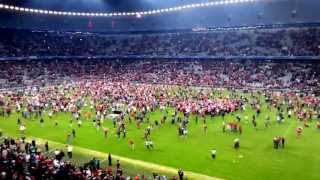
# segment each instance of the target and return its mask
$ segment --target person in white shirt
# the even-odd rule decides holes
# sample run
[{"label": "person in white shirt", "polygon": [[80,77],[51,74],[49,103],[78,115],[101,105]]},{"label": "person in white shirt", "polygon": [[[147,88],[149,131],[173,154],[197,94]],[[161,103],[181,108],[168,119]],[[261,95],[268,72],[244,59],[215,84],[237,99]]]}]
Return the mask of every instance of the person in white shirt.
[{"label": "person in white shirt", "polygon": [[211,155],[212,159],[215,159],[216,155],[216,150],[214,149],[212,150],[211,151]]},{"label": "person in white shirt", "polygon": [[73,147],[71,145],[67,145],[67,154],[69,159],[73,158],[72,157],[72,155]]}]

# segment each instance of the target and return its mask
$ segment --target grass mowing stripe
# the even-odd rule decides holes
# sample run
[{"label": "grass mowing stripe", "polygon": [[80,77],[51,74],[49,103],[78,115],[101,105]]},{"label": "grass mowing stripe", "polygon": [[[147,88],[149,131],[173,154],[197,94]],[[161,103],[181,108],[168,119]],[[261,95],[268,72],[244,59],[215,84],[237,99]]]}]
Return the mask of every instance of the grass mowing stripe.
[{"label": "grass mowing stripe", "polygon": [[[112,154],[112,157],[128,164],[132,165],[146,169],[159,172],[162,173],[176,175],[178,171],[179,170],[171,167],[170,167],[147,162],[139,160],[132,159]],[[109,154],[105,153],[73,145],[75,151],[80,154],[89,155],[93,157],[97,157],[103,159],[105,159],[108,155]],[[190,171],[185,171],[185,176],[189,179],[213,180],[222,180],[221,178],[213,177],[205,175],[199,173],[195,173]],[[46,140],[50,145],[52,145],[55,147],[63,147],[67,145],[53,141],[47,140],[35,137],[27,138],[29,139],[33,139],[40,143],[40,144],[44,144]]]}]

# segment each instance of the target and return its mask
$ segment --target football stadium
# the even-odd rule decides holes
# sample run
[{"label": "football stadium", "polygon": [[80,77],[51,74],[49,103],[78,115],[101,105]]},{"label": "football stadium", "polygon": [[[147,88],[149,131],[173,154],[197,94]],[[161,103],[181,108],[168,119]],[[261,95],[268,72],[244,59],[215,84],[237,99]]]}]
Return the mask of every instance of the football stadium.
[{"label": "football stadium", "polygon": [[0,180],[214,180],[268,180],[272,179],[295,180],[320,180],[320,56],[320,0],[63,0],[0,0]]}]

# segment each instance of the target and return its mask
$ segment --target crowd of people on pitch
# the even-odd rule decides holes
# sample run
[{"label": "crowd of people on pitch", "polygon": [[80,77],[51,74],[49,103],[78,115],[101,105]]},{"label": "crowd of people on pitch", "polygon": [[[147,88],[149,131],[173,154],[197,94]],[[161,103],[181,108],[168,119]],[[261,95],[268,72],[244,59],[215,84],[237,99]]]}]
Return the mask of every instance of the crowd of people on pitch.
[{"label": "crowd of people on pitch", "polygon": [[[209,88],[197,89],[190,87],[183,88],[175,86],[143,84],[113,82],[98,81],[78,81],[77,83],[65,84],[58,86],[52,86],[44,88],[30,88],[23,91],[5,91],[0,93],[0,109],[2,115],[9,115],[14,111],[21,113],[22,117],[27,118],[34,115],[40,117],[42,116],[45,109],[48,113],[48,117],[52,117],[56,112],[69,112],[73,114],[74,119],[78,120],[81,116],[90,119],[94,117],[96,121],[105,119],[107,115],[111,112],[115,105],[121,103],[126,107],[126,113],[137,119],[143,119],[139,116],[145,116],[146,112],[161,108],[168,106],[174,107],[176,110],[187,114],[192,113],[204,115],[216,115],[222,113],[232,112],[238,109],[242,104],[242,100],[236,96],[228,97],[223,97],[218,93],[214,94]],[[89,107],[91,111],[97,113],[88,115],[80,111],[84,107]],[[86,97],[90,99],[82,98]]]},{"label": "crowd of people on pitch", "polygon": [[224,30],[204,32],[159,33],[147,34],[109,34],[111,35],[103,34],[71,32],[44,32],[24,30],[1,29],[0,32],[3,36],[0,41],[0,56],[5,57],[45,56],[83,56],[98,55],[121,56],[131,55],[166,56],[320,56],[320,28],[316,27],[306,28],[281,28],[245,30]]},{"label": "crowd of people on pitch", "polygon": [[63,82],[64,81],[74,81],[88,79],[102,79],[113,82],[133,82],[153,84],[204,86],[234,88],[256,88],[279,89],[311,90],[319,88],[320,70],[320,65],[316,63],[312,63],[286,62],[287,63],[265,61],[261,62],[253,61],[230,61],[190,60],[183,61],[175,60],[115,60],[99,59],[95,60],[92,59],[88,60],[56,60],[22,61],[0,61],[0,88],[4,88],[22,86],[39,86]]},{"label": "crowd of people on pitch", "polygon": [[[93,180],[97,179],[104,180],[145,180],[151,178],[157,180],[168,178],[157,173],[153,173],[151,177],[141,174],[133,176],[126,175],[121,165],[118,159],[114,165],[113,163],[112,156],[108,154],[108,166],[105,168],[101,167],[99,159],[94,158],[81,166],[73,164],[70,157],[65,157],[65,154],[63,150],[54,149],[54,155],[50,154],[51,149],[49,149],[48,142],[46,142],[45,147],[38,145],[36,141],[28,142],[24,138],[16,139],[4,137],[3,141],[0,145],[0,179],[5,180],[18,180],[23,179],[28,180],[37,179],[62,179],[66,180],[70,179],[79,180]],[[180,168],[176,176],[170,177],[171,180],[183,180],[184,174]]]}]

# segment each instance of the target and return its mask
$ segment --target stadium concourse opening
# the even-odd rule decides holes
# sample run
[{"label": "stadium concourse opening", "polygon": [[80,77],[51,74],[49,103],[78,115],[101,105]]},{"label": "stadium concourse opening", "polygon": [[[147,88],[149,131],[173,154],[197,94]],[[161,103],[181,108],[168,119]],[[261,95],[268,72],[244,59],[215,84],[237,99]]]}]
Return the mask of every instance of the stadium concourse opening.
[{"label": "stadium concourse opening", "polygon": [[317,8],[320,4],[318,0],[296,1],[253,0],[179,1],[151,1],[139,0],[132,3],[127,0],[113,1],[66,1],[62,4],[59,0],[27,1],[1,1],[0,10],[0,179],[76,179],[83,180],[98,179],[113,180],[132,179],[136,180],[233,179],[320,179],[319,166],[320,156],[316,153],[320,148],[319,138],[320,134],[320,14]]}]

